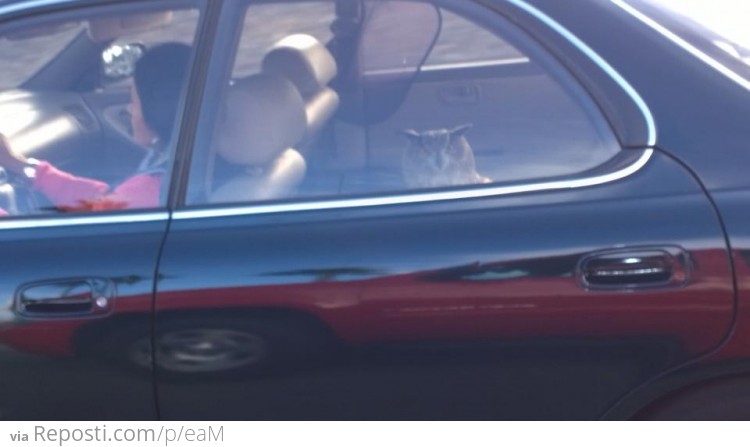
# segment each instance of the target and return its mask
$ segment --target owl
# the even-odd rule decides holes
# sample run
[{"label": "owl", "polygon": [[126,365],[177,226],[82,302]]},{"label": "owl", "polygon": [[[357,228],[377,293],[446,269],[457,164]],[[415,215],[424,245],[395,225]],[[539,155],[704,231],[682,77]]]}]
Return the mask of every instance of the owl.
[{"label": "owl", "polygon": [[478,174],[472,149],[464,134],[472,127],[471,123],[450,129],[436,129],[419,132],[410,128],[401,132],[410,140],[410,144],[406,149],[402,158],[402,174],[406,185],[410,188],[428,188],[485,183],[489,183],[493,180]]}]

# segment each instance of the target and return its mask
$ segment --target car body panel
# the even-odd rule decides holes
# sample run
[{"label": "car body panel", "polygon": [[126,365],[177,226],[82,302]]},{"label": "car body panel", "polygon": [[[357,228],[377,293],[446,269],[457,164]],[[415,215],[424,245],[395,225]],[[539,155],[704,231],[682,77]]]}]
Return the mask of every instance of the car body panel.
[{"label": "car body panel", "polygon": [[[722,230],[712,207],[693,178],[669,158],[658,154],[638,173],[622,181],[576,191],[560,191],[430,203],[208,218],[186,218],[173,221],[161,263],[157,300],[156,337],[160,337],[160,321],[204,317],[228,322],[266,318],[272,322],[285,308],[317,319],[341,344],[344,357],[278,375],[234,377],[235,387],[207,376],[198,388],[158,374],[162,416],[171,419],[207,417],[206,409],[227,418],[480,418],[596,418],[631,388],[665,370],[713,349],[726,337],[733,321],[734,297]],[[688,288],[623,292],[582,290],[575,271],[582,256],[605,248],[679,245],[689,252],[695,269]],[[468,387],[461,406],[455,406],[456,393],[439,394],[434,387],[441,383],[456,383],[475,374],[486,394]],[[568,391],[588,396],[586,405],[556,403],[559,393],[546,393],[565,377],[571,380]],[[362,391],[364,374],[377,381],[378,373],[368,371],[374,361],[388,372],[388,381]],[[586,390],[594,376],[608,370],[607,392]],[[518,395],[503,402],[499,397],[515,386],[523,388],[531,402],[524,402]],[[304,387],[306,398],[300,402],[284,394],[285,387]],[[519,382],[516,373],[537,368],[548,373]],[[404,387],[423,391],[404,395]]]},{"label": "car body panel", "polygon": [[[5,253],[14,253],[22,257],[4,256],[2,262],[1,300],[3,310],[0,322],[0,368],[2,377],[0,413],[3,419],[27,420],[34,419],[141,419],[157,417],[151,377],[146,373],[135,374],[123,368],[112,354],[122,345],[119,336],[127,334],[148,337],[150,333],[150,316],[155,268],[160,245],[167,228],[166,212],[161,220],[140,223],[96,224],[72,226],[61,223],[54,227],[3,229],[0,235]],[[76,278],[107,278],[113,282],[114,295],[108,297],[111,307],[108,312],[98,315],[86,312],[82,315],[61,310],[51,314],[18,314],[18,294],[21,287],[41,281],[63,284]]]}]

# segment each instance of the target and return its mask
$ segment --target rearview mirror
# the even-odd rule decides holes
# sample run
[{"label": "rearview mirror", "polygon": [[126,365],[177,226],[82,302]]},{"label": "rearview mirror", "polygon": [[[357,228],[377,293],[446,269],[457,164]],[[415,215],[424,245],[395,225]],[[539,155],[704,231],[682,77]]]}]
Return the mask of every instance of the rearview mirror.
[{"label": "rearview mirror", "polygon": [[113,44],[108,47],[102,52],[103,72],[104,77],[110,81],[122,79],[131,76],[134,72],[136,63],[143,55],[146,49],[143,44],[133,43],[128,44]]}]

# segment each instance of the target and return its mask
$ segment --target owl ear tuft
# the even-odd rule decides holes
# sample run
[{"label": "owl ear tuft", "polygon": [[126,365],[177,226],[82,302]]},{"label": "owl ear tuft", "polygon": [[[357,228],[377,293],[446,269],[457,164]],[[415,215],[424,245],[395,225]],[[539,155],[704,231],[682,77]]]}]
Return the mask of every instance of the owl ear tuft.
[{"label": "owl ear tuft", "polygon": [[456,127],[448,131],[453,139],[462,136],[473,127],[473,124],[469,123],[468,123]]},{"label": "owl ear tuft", "polygon": [[420,141],[421,135],[416,130],[412,129],[404,129],[400,131],[400,133],[405,136],[413,143],[419,143]]}]

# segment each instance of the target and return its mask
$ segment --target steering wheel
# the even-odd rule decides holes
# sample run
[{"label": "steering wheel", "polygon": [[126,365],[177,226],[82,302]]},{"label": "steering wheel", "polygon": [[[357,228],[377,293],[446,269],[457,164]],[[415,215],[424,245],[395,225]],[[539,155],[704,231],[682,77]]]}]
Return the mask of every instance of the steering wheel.
[{"label": "steering wheel", "polygon": [[11,173],[0,166],[0,208],[4,210],[11,215],[21,215],[34,214],[39,212],[39,203],[35,192],[32,190],[30,181],[21,175]]}]

